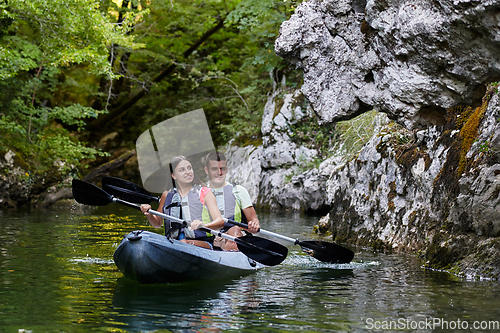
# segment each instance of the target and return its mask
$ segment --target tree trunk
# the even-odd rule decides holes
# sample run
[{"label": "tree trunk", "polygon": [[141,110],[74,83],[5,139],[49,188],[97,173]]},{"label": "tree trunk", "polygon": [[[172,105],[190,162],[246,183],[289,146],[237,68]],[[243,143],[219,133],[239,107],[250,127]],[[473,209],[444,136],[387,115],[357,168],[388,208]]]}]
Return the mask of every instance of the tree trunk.
[{"label": "tree trunk", "polygon": [[[111,171],[121,166],[122,165],[133,156],[135,155],[135,151],[133,150],[122,155],[116,159],[106,163],[93,170],[83,178],[83,180],[91,183],[95,183],[98,179],[103,177],[109,175]],[[57,192],[49,194],[46,196],[42,205],[43,208],[47,208],[59,200],[65,199],[69,199],[73,198],[72,189],[70,188],[63,188]]]}]

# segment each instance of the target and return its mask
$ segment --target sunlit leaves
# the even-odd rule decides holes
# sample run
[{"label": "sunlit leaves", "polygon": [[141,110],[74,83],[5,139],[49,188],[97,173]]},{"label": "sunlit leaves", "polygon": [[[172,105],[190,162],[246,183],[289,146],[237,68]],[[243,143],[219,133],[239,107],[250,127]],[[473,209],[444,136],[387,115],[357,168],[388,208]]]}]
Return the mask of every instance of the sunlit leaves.
[{"label": "sunlit leaves", "polygon": [[77,125],[81,130],[85,125],[85,119],[90,118],[97,118],[98,115],[104,111],[98,111],[94,109],[89,107],[85,107],[78,104],[74,104],[64,108],[56,107],[51,110],[50,117],[54,119],[58,119],[68,125]]},{"label": "sunlit leaves", "polygon": [[[63,164],[59,171],[64,173],[77,166],[86,158],[91,158],[104,154],[94,149],[86,147],[70,134],[69,130],[61,126],[83,129],[86,119],[96,117],[103,112],[73,101],[69,97],[75,91],[86,84],[99,82],[98,76],[105,76],[108,80],[118,78],[109,60],[111,46],[132,49],[142,48],[144,44],[134,43],[134,37],[130,33],[135,25],[141,21],[148,11],[128,11],[120,24],[110,19],[107,1],[95,0],[11,0],[0,2],[0,104],[1,110],[0,127],[2,134],[0,141],[0,149],[14,149],[27,160],[33,169],[46,170],[56,161]],[[78,82],[64,71],[70,72],[72,68],[76,68],[76,74],[83,67],[86,75],[78,77]],[[66,92],[61,92],[62,87],[71,88]],[[83,96],[79,100],[87,101],[89,96]]]},{"label": "sunlit leaves", "polygon": [[[0,125],[3,136],[0,140],[0,148],[6,145],[15,146],[27,156],[32,157],[44,150],[42,140],[51,138],[51,148],[67,155],[71,159],[70,149],[90,154],[72,144],[78,143],[73,135],[66,141],[63,136],[81,129],[89,118],[95,117],[101,112],[90,108],[113,110],[124,104],[139,91],[147,91],[147,97],[141,99],[127,115],[121,117],[118,126],[126,126],[128,135],[132,137],[143,130],[144,122],[152,123],[183,112],[203,107],[207,113],[210,126],[219,132],[215,139],[220,145],[238,133],[251,136],[259,132],[261,114],[268,93],[272,86],[269,72],[277,68],[283,69],[286,63],[274,54],[273,44],[282,22],[292,14],[295,1],[259,0],[155,0],[151,1],[125,0],[11,0],[4,2],[0,1],[0,107],[2,115]],[[207,39],[189,56],[185,52],[220,21],[226,19],[225,26]],[[154,79],[172,64],[176,66],[172,74],[159,82]]]},{"label": "sunlit leaves", "polygon": [[261,19],[263,17],[273,17],[272,9],[276,5],[277,1],[273,0],[242,0],[238,5],[235,10],[233,10],[227,18],[227,22],[231,24],[238,24],[238,29],[253,29],[258,27],[263,23]]},{"label": "sunlit leaves", "polygon": [[275,68],[282,68],[287,65],[284,60],[276,56],[274,52],[274,40],[277,38],[281,24],[290,17],[298,3],[302,2],[301,0],[297,1],[263,0],[243,0],[238,5],[228,16],[227,23],[236,24],[240,30],[245,32],[253,42],[258,44],[259,46],[253,57],[249,57],[245,62],[245,66],[252,65],[260,66],[264,70],[268,72]]},{"label": "sunlit leaves", "polygon": [[18,36],[4,36],[2,44],[0,44],[0,80],[15,76],[19,71],[28,71],[38,66],[38,62],[42,57],[42,52],[38,46]]},{"label": "sunlit leaves", "polygon": [[[3,40],[1,44],[5,49],[20,50],[16,53],[12,53],[10,59],[25,58],[34,59],[20,53],[27,47],[22,44],[31,43],[38,49],[40,54],[36,57],[37,62],[52,66],[66,66],[85,62],[91,64],[90,69],[98,73],[113,73],[107,60],[110,45],[116,44],[131,48],[138,48],[142,45],[133,43],[133,38],[125,35],[135,21],[133,15],[128,16],[124,24],[118,25],[109,21],[99,9],[99,3],[94,0],[18,0],[9,2],[8,6],[3,6],[1,18],[13,18],[8,32],[20,36],[14,44],[12,39]],[[11,66],[10,73],[16,73],[16,66]],[[3,64],[9,66],[8,62],[4,60]],[[21,70],[27,70],[27,66],[23,66]],[[37,64],[32,64],[31,68],[35,68]],[[21,43],[20,39],[25,39]]]},{"label": "sunlit leaves", "polygon": [[[80,160],[86,158],[93,159],[99,156],[108,156],[110,155],[92,148],[86,147],[80,142],[76,142],[69,137],[63,130],[62,133],[57,133],[45,135],[40,142],[39,149],[41,156],[51,163],[58,162],[59,171],[62,173],[67,173],[73,170],[80,162]],[[46,165],[49,163],[43,163]]]}]

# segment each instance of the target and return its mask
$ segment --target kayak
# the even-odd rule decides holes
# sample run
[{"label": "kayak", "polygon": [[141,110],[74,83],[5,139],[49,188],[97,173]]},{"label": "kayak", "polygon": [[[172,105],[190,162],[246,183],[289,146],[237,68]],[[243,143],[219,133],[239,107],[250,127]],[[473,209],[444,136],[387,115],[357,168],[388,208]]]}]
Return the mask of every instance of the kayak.
[{"label": "kayak", "polygon": [[113,256],[115,263],[124,276],[142,283],[169,283],[193,280],[212,280],[239,277],[256,271],[267,266],[257,262],[240,252],[231,252],[212,250],[184,243],[153,232],[138,230],[130,233],[124,237]]}]

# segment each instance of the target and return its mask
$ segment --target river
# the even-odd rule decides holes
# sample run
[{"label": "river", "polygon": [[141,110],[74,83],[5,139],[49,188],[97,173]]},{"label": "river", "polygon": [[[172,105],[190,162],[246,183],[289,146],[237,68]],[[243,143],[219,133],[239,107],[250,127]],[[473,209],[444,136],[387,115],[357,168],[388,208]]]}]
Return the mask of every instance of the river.
[{"label": "river", "polygon": [[[289,245],[289,255],[283,263],[237,279],[156,285],[140,285],[123,277],[114,264],[111,256],[124,234],[135,229],[154,230],[140,213],[117,204],[103,207],[42,210],[0,210],[0,332],[157,332],[180,331],[240,332],[365,331],[375,330],[446,331],[461,329],[465,331],[488,331],[498,327],[500,319],[500,283],[490,281],[466,281],[447,273],[422,269],[420,260],[413,256],[398,254],[389,255],[358,248],[352,263],[344,265],[324,264],[305,254],[298,246]],[[318,237],[311,232],[318,218],[296,213],[271,214],[259,212],[262,228],[304,240]]]}]

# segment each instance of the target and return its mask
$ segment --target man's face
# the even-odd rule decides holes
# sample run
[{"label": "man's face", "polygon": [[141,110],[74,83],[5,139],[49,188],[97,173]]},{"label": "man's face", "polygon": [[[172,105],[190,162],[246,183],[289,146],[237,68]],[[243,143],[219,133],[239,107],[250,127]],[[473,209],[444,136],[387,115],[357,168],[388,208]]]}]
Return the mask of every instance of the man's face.
[{"label": "man's face", "polygon": [[216,161],[210,160],[207,168],[206,165],[205,169],[210,181],[210,186],[213,188],[220,188],[224,186],[227,173],[227,161]]}]

